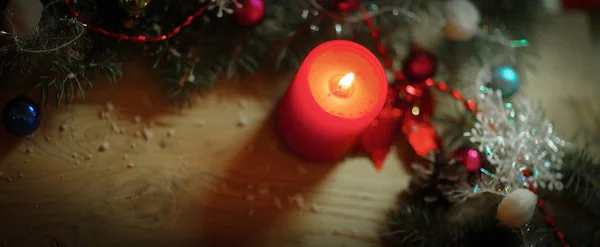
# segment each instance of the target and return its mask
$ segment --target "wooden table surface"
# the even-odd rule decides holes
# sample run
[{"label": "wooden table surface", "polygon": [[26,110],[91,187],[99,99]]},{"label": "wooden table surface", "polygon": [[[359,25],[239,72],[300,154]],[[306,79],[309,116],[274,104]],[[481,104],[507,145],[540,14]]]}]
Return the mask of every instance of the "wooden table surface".
[{"label": "wooden table surface", "polygon": [[[390,155],[383,170],[378,174],[366,158],[351,158],[338,164],[318,165],[300,161],[282,147],[275,132],[271,111],[282,94],[290,77],[260,76],[243,79],[240,84],[224,82],[194,102],[194,108],[181,111],[168,107],[161,100],[160,84],[141,66],[132,63],[127,65],[124,81],[114,84],[98,82],[84,102],[77,102],[62,109],[44,108],[42,125],[32,138],[14,138],[2,130],[0,134],[0,216],[0,242],[8,246],[116,246],[132,247],[139,246],[264,246],[378,246],[378,230],[387,211],[393,208],[396,196],[407,185],[409,178],[397,153]],[[597,83],[588,83],[593,79],[591,67],[592,55],[582,49],[592,49],[591,43],[583,44],[585,37],[580,37],[576,52],[566,49],[567,44],[547,39],[540,45],[544,52],[523,91],[542,103],[559,128],[566,133],[583,128],[597,130],[600,87]],[[565,22],[586,24],[580,15],[564,15]],[[565,24],[547,28],[566,32],[573,29]],[[146,127],[154,136],[148,140],[139,134]],[[248,125],[238,126],[239,115],[249,118]],[[104,141],[110,145],[107,151],[99,151]],[[114,106],[114,110],[105,111],[109,100]],[[248,101],[246,107],[240,107],[240,100]],[[587,113],[577,113],[574,109],[582,109]],[[137,115],[142,119],[138,124],[134,119]],[[574,32],[570,35],[588,35]],[[103,119],[100,111],[107,112]],[[572,100],[576,106],[568,105]]]}]

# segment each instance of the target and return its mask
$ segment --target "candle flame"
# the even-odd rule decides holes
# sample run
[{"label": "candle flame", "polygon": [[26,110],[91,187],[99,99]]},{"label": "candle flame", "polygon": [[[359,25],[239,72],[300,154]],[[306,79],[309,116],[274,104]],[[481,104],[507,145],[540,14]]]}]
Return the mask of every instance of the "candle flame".
[{"label": "candle flame", "polygon": [[353,81],[355,77],[355,73],[348,73],[342,76],[342,74],[332,77],[329,81],[329,88],[333,96],[334,95],[340,98],[346,98],[350,97],[353,93],[354,89],[353,85]]},{"label": "candle flame", "polygon": [[338,85],[343,88],[347,88],[350,87],[353,81],[355,76],[354,73],[349,73],[347,74],[339,80]]}]

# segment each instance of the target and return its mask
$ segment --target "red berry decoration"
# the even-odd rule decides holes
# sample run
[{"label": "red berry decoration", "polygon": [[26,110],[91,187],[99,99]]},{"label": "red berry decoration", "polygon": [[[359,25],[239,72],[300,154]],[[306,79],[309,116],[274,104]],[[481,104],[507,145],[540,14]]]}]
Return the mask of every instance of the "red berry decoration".
[{"label": "red berry decoration", "polygon": [[477,150],[472,149],[468,148],[470,149],[464,149],[459,151],[458,153],[460,161],[464,164],[468,172],[475,172],[479,171],[482,165],[482,160],[480,154]]},{"label": "red berry decoration", "polygon": [[330,3],[331,7],[335,10],[341,12],[352,12],[358,10],[359,6],[361,5],[360,0],[331,0]]},{"label": "red berry decoration", "polygon": [[249,27],[253,26],[257,24],[264,19],[265,13],[265,6],[263,0],[238,0],[238,4],[233,4],[233,15],[235,19],[237,24],[244,27]]},{"label": "red berry decoration", "polygon": [[432,54],[426,51],[418,49],[415,49],[410,52],[408,56],[404,61],[403,66],[403,73],[405,77],[409,82],[413,83],[417,83],[422,82],[429,78],[433,77],[437,71],[437,61],[436,57]]}]

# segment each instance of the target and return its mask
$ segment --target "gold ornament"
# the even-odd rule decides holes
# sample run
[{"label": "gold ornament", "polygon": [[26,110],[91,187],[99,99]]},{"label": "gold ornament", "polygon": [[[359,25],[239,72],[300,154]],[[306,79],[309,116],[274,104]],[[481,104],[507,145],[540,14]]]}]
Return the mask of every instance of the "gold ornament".
[{"label": "gold ornament", "polygon": [[138,16],[144,13],[150,1],[151,0],[119,0],[120,4],[126,12],[133,16]]}]

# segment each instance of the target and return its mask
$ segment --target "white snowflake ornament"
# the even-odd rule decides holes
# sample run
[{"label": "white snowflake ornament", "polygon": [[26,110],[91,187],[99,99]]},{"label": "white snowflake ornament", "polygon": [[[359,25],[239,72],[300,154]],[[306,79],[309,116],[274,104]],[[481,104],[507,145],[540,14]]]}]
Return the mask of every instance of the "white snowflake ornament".
[{"label": "white snowflake ornament", "polygon": [[235,7],[240,8],[242,7],[242,4],[237,1],[239,0],[200,0],[201,3],[204,3],[209,2],[209,6],[206,8],[209,10],[217,9],[217,17],[220,18],[225,14],[223,13],[232,14],[233,12],[232,5],[235,5]]},{"label": "white snowflake ornament", "polygon": [[[478,144],[479,151],[485,154],[491,164],[495,166],[495,180],[502,183],[509,191],[526,186],[531,183],[537,188],[545,188],[551,190],[562,190],[564,186],[561,181],[562,177],[560,171],[563,163],[562,158],[564,154],[562,150],[567,143],[555,135],[553,125],[543,117],[541,109],[528,99],[522,98],[513,98],[514,103],[504,102],[501,92],[485,89],[480,96],[478,104],[480,111],[477,115],[477,122],[471,130],[465,134],[472,143]],[[524,170],[529,170],[530,177],[524,176]]]}]

